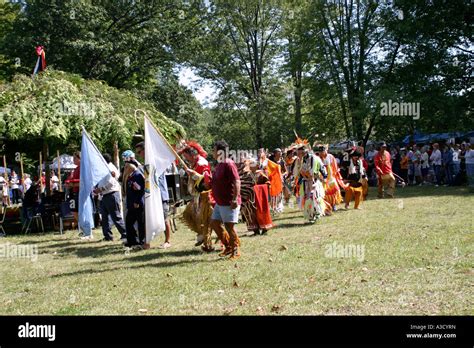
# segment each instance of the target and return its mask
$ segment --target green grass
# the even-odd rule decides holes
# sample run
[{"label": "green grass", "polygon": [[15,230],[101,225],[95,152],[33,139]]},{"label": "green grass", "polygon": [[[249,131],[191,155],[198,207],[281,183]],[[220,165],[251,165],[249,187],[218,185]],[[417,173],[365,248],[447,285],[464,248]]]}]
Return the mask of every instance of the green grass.
[{"label": "green grass", "polygon": [[[274,221],[279,226],[270,231],[268,236],[246,237],[243,223],[237,226],[242,236],[242,258],[236,262],[218,259],[217,253],[205,254],[193,246],[195,235],[180,224],[177,232],[172,235],[173,248],[164,251],[156,248],[162,241],[162,235],[152,243],[153,249],[125,254],[120,242],[110,244],[98,241],[101,231],[95,230],[96,241],[88,242],[78,241],[77,233],[7,236],[0,243],[37,245],[39,254],[37,261],[15,258],[0,258],[0,314],[14,315],[41,314],[66,315],[102,315],[106,314],[145,315],[265,315],[272,314],[295,315],[376,315],[415,315],[472,315],[474,306],[473,258],[474,250],[473,196],[464,188],[411,188],[397,189],[395,199],[374,200],[376,193],[371,189],[369,200],[362,204],[363,211],[340,211],[314,225],[305,225],[301,213],[295,209],[289,209]],[[354,257],[334,258],[326,256],[327,245],[335,242],[344,246],[352,244],[364,248],[363,262]]]}]

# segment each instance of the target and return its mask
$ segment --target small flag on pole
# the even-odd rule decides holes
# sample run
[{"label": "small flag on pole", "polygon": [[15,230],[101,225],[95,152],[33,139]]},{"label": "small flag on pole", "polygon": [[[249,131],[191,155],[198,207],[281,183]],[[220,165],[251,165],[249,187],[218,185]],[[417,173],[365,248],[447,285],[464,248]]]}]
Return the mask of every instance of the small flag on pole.
[{"label": "small flag on pole", "polygon": [[165,230],[165,224],[160,190],[158,184],[159,178],[176,158],[168,143],[156,129],[147,117],[145,117],[145,207],[146,233],[146,242],[150,243],[153,238]]},{"label": "small flag on pole", "polygon": [[80,171],[79,209],[78,210],[79,225],[86,236],[90,235],[93,228],[94,228],[93,209],[93,203],[91,197],[92,190],[99,182],[111,180],[111,173],[105,160],[85,130],[83,128],[82,135]]},{"label": "small flag on pole", "polygon": [[37,46],[35,50],[36,50],[36,55],[38,56],[37,60],[32,76],[33,76],[46,69],[46,64],[44,47],[42,46]]}]

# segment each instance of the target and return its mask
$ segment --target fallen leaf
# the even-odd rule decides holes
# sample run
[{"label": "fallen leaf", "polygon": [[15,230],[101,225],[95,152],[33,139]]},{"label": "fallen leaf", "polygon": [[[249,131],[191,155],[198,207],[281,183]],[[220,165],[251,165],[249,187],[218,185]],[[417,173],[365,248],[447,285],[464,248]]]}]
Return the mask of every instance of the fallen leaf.
[{"label": "fallen leaf", "polygon": [[273,262],[275,261],[271,258],[269,258],[269,262]]},{"label": "fallen leaf", "polygon": [[281,251],[285,251],[289,249],[288,248],[286,245],[282,245],[279,250]]},{"label": "fallen leaf", "polygon": [[258,307],[257,307],[256,311],[259,313],[263,313],[264,309],[260,306]]},{"label": "fallen leaf", "polygon": [[313,283],[315,281],[314,277],[310,277],[308,280],[308,282]]},{"label": "fallen leaf", "polygon": [[166,276],[169,277],[173,277],[173,274],[169,273],[166,273]]},{"label": "fallen leaf", "polygon": [[236,280],[234,280],[233,285],[233,287],[239,287],[239,285]]},{"label": "fallen leaf", "polygon": [[224,293],[224,290],[221,289],[216,292],[220,293]]},{"label": "fallen leaf", "polygon": [[368,271],[368,268],[367,267],[363,267],[362,270],[366,272]]},{"label": "fallen leaf", "polygon": [[279,305],[273,305],[272,309],[270,310],[273,312],[279,312],[281,308],[281,306]]},{"label": "fallen leaf", "polygon": [[228,307],[230,308],[225,308],[224,311],[224,315],[229,315],[236,309],[232,307]]},{"label": "fallen leaf", "polygon": [[238,268],[238,264],[237,263],[233,266],[236,268]]},{"label": "fallen leaf", "polygon": [[138,312],[141,313],[147,313],[148,311],[148,309],[139,309]]},{"label": "fallen leaf", "polygon": [[246,303],[246,299],[243,299],[239,302],[240,304],[242,306]]},{"label": "fallen leaf", "polygon": [[363,279],[361,279],[361,282],[367,282],[367,280]]}]

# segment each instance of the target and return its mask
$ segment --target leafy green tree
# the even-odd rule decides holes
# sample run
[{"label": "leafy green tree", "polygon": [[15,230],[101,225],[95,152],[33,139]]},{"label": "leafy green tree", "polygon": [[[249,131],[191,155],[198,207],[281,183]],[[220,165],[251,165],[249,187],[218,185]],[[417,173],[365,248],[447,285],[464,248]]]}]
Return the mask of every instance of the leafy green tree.
[{"label": "leafy green tree", "polygon": [[259,147],[263,146],[264,125],[268,123],[266,105],[269,105],[265,99],[272,91],[271,77],[275,72],[274,59],[278,52],[277,40],[280,27],[281,11],[270,2],[259,0],[256,1],[213,2],[209,9],[211,14],[205,24],[200,40],[195,43],[196,47],[188,57],[188,61],[196,70],[200,76],[214,82],[220,90],[220,97],[241,116],[241,123],[248,122],[251,126],[249,131],[254,132],[255,144]]},{"label": "leafy green tree", "polygon": [[5,0],[0,0],[0,67],[1,65],[0,74],[0,82],[6,80],[10,75],[14,73],[16,67],[21,65],[21,60],[17,57],[8,57],[4,54],[5,50],[6,41],[4,39],[7,35],[12,32],[13,24],[20,10],[20,5],[15,3],[11,3]]},{"label": "leafy green tree", "polygon": [[25,0],[22,5],[21,15],[14,21],[13,27],[4,40],[9,57],[19,57],[22,62],[21,72],[30,74],[35,61],[34,46],[45,45],[46,57],[49,65],[61,70],[80,74],[84,77],[105,80],[110,86],[133,88],[150,82],[155,76],[158,68],[171,69],[175,63],[175,50],[183,49],[187,41],[192,39],[195,28],[200,26],[200,14],[203,10],[203,5],[198,2],[152,1],[119,1],[63,0],[59,1],[41,0]]},{"label": "leafy green tree", "polygon": [[[42,142],[43,158],[48,161],[50,147],[62,148],[67,145],[75,144],[79,147],[81,136],[81,126],[84,126],[100,150],[111,149],[115,147],[130,148],[134,135],[143,132],[143,113],[136,114],[136,110],[144,110],[166,138],[172,143],[185,136],[185,132],[182,126],[166,117],[160,112],[156,110],[151,102],[139,99],[129,91],[113,88],[100,81],[86,80],[77,75],[49,69],[33,78],[23,75],[17,75],[11,83],[0,85],[0,136],[9,140],[27,142],[35,139]],[[21,147],[13,151],[24,151]]]}]

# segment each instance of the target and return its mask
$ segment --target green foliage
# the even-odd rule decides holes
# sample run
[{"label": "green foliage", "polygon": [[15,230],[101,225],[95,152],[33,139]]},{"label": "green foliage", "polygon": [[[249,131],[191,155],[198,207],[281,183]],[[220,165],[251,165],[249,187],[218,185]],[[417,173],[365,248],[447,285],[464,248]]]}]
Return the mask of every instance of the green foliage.
[{"label": "green foliage", "polygon": [[80,144],[81,126],[85,127],[99,147],[110,147],[114,141],[118,141],[120,147],[130,147],[133,135],[143,130],[143,114],[139,112],[135,118],[135,111],[139,109],[146,111],[150,117],[169,141],[173,142],[185,135],[183,127],[171,120],[155,109],[151,102],[139,99],[129,91],[115,89],[100,81],[86,80],[77,75],[49,69],[33,78],[22,75],[17,75],[12,82],[0,86],[0,92],[1,134],[12,140],[20,139],[39,138],[51,139],[66,144],[73,142]]},{"label": "green foliage", "polygon": [[18,60],[14,59],[8,57],[4,54],[6,41],[2,38],[5,38],[7,34],[12,32],[13,24],[19,12],[20,8],[19,4],[11,3],[5,0],[0,0],[0,66],[2,67],[0,70],[0,82],[7,79],[11,75],[14,70],[16,65],[20,63]]},{"label": "green foliage", "polygon": [[[415,130],[429,132],[473,130],[474,122],[468,111],[472,108],[472,30],[470,26],[472,5],[463,0],[439,1],[409,0],[391,1],[262,1],[125,1],[25,0],[17,3],[0,1],[0,80],[12,79],[15,73],[30,74],[36,61],[34,46],[45,45],[48,66],[75,74],[44,86],[42,77],[33,83],[27,78],[15,78],[16,91],[0,97],[15,123],[0,119],[0,128],[10,139],[47,136],[62,145],[77,141],[81,123],[90,128],[93,135],[107,147],[114,138],[127,147],[138,128],[128,109],[144,108],[155,109],[185,126],[189,137],[209,146],[216,138],[226,138],[230,144],[247,148],[283,146],[294,140],[293,128],[304,138],[323,133],[327,142],[350,138],[366,141],[369,137],[394,141]],[[190,68],[201,78],[215,85],[219,97],[209,109],[202,108],[187,88],[177,82],[177,71],[184,66]],[[408,117],[380,117],[380,104],[389,100],[421,103],[421,113],[419,121]],[[91,105],[98,118],[78,116],[81,110],[67,111],[68,117],[57,117],[56,107],[62,103]],[[105,102],[99,98],[107,87],[99,82],[86,82],[88,91],[83,91],[81,78],[98,79],[112,86],[126,89],[132,92],[107,92]],[[50,96],[38,103],[38,97],[43,92]],[[163,126],[168,137],[173,137],[164,122]],[[135,94],[149,102],[136,102]],[[40,116],[34,111],[39,109],[44,113]]]},{"label": "green foliage", "polygon": [[48,0],[26,0],[21,15],[13,24],[13,28],[5,38],[6,51],[10,57],[19,57],[23,63],[20,70],[24,73],[31,72],[35,61],[34,46],[45,45],[46,57],[49,64],[60,70],[77,73],[85,77],[103,80],[112,86],[132,88],[147,83],[155,74],[158,68],[170,69],[175,63],[175,50],[180,50],[193,36],[199,23],[197,15],[202,12],[202,4],[193,1],[188,4],[172,1],[115,1],[111,0],[97,1],[87,0],[83,1],[71,0],[52,1]]}]

